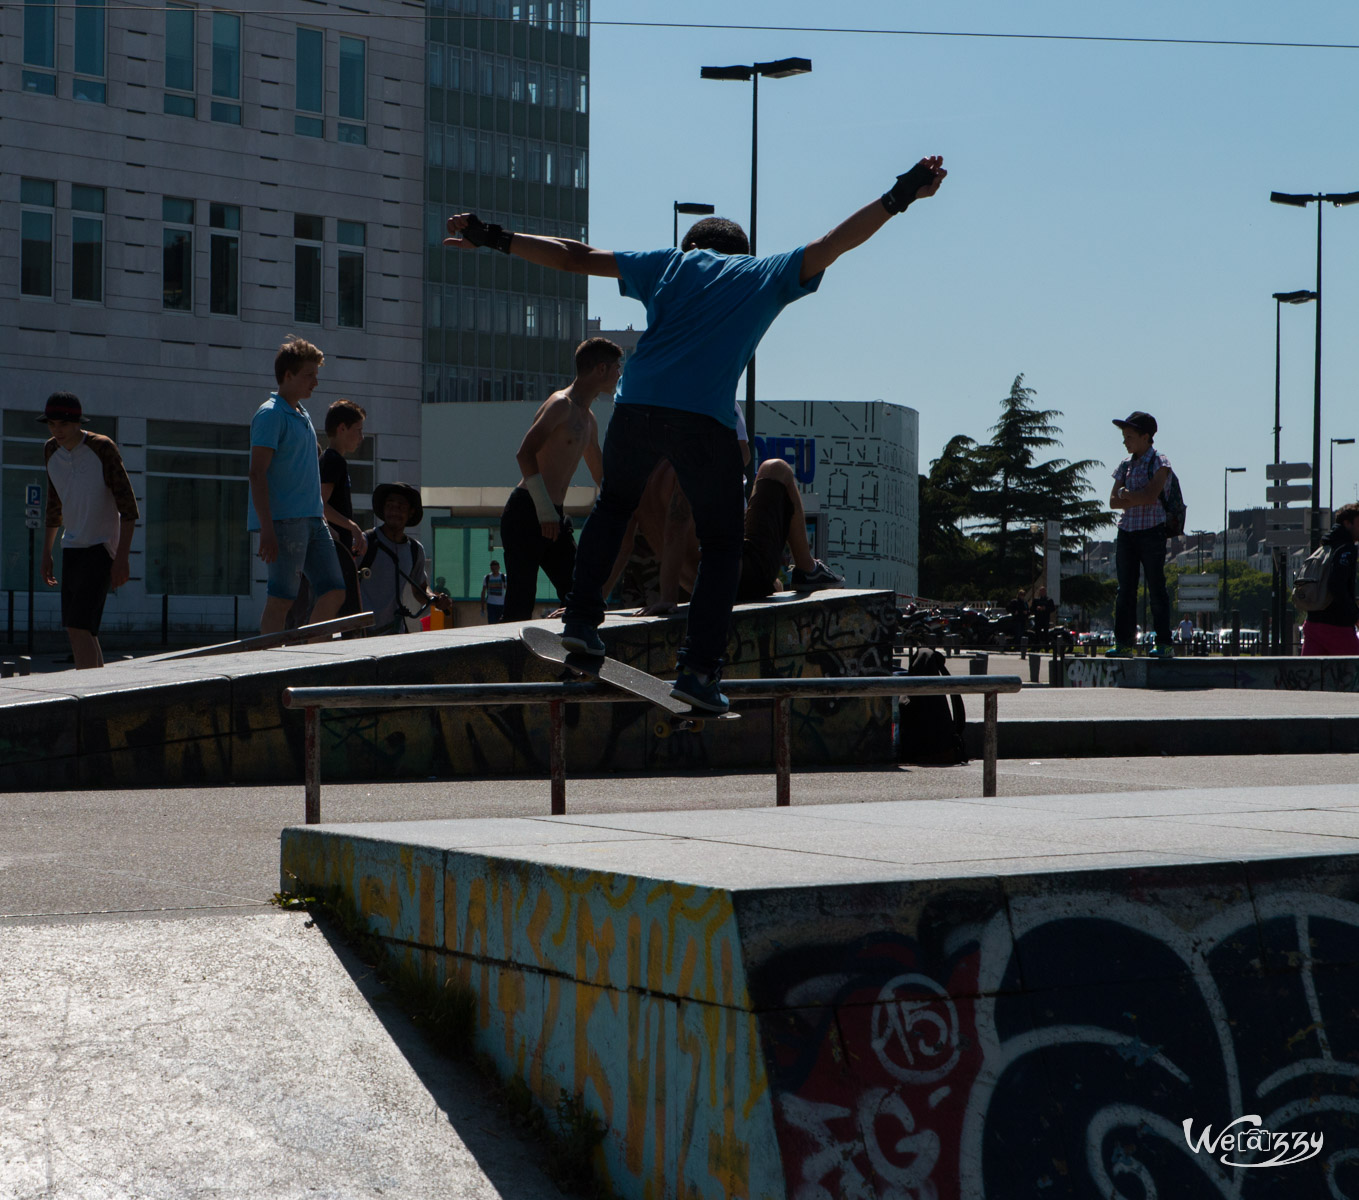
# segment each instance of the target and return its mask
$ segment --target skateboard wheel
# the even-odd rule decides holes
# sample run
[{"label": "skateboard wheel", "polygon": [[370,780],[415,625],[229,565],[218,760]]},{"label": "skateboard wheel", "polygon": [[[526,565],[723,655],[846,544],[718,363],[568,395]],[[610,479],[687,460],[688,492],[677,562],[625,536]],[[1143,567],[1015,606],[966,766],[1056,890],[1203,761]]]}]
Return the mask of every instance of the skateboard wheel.
[{"label": "skateboard wheel", "polygon": [[688,724],[688,726],[693,732],[697,733],[702,732],[705,723],[703,719],[700,718],[691,720]]},{"label": "skateboard wheel", "polygon": [[660,739],[667,739],[673,730],[669,722],[664,720],[658,720],[653,727],[653,731],[656,737]]}]

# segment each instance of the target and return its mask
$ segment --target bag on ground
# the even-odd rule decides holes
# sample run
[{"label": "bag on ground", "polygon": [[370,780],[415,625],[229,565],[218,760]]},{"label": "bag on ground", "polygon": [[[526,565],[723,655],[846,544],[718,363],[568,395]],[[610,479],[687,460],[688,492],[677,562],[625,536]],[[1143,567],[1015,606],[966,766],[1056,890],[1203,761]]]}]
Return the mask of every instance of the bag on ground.
[{"label": "bag on ground", "polygon": [[[898,761],[932,765],[953,765],[967,762],[964,742],[965,712],[961,696],[930,695],[900,698],[898,723]],[[912,653],[907,671],[896,673],[910,676],[949,676],[945,655],[935,649],[922,649]]]},{"label": "bag on ground", "polygon": [[1293,587],[1292,598],[1295,606],[1306,612],[1320,611],[1330,606],[1333,600],[1330,585],[1330,580],[1334,558],[1335,546],[1322,544],[1309,556],[1298,570]]}]

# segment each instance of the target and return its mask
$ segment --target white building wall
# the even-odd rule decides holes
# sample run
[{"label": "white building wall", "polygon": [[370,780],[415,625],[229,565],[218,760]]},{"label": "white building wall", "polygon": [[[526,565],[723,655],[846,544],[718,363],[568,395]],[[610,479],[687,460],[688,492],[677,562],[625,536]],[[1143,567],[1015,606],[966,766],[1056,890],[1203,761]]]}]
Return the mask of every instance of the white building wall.
[{"label": "white building wall", "polygon": [[[37,413],[52,390],[74,390],[90,414],[118,417],[118,437],[146,523],[158,520],[145,504],[145,440],[147,419],[245,425],[274,385],[272,358],[284,336],[297,332],[326,352],[320,385],[307,406],[320,433],[328,404],[343,395],[365,406],[376,442],[377,478],[419,481],[424,97],[424,5],[400,0],[376,0],[344,5],[314,1],[277,17],[246,9],[242,17],[241,126],[211,122],[211,10],[197,8],[197,118],[164,114],[165,8],[147,0],[107,6],[107,104],[72,100],[73,8],[58,5],[56,97],[22,90],[24,6],[0,6],[0,127],[4,132],[4,169],[0,179],[0,409]],[[19,295],[19,200],[21,176],[56,181],[54,295],[50,300]],[[105,188],[104,302],[71,302],[71,185]],[[193,310],[168,312],[162,305],[162,197],[195,200]],[[209,204],[240,207],[240,316],[209,315]],[[293,134],[297,24],[325,30],[326,139]],[[301,325],[293,317],[293,216],[300,212],[325,217],[321,325]],[[366,40],[366,146],[336,142],[338,39],[345,34]],[[340,328],[337,322],[337,219],[366,224],[364,328]],[[105,628],[142,628],[160,623],[160,597],[144,590],[144,529],[133,542],[132,579],[108,604]],[[171,598],[174,621],[230,626],[232,596]],[[242,627],[255,624],[264,596],[264,568],[244,544],[253,565],[250,593],[240,598]],[[58,598],[41,587],[39,627],[51,624]]]}]

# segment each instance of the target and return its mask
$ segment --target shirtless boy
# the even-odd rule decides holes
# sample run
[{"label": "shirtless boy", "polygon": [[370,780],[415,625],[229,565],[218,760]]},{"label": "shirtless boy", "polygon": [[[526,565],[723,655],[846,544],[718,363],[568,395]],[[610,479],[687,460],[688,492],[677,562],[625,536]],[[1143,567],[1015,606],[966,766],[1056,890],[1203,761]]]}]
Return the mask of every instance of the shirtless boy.
[{"label": "shirtless boy", "polygon": [[539,570],[545,572],[563,602],[570,588],[575,564],[575,541],[563,508],[566,491],[582,457],[597,485],[603,477],[597,423],[590,406],[598,395],[613,395],[621,373],[622,348],[605,338],[594,337],[580,344],[575,353],[576,374],[571,384],[551,395],[538,411],[515,456],[522,475],[503,512],[500,525],[507,581],[503,621],[518,621],[532,618]]},{"label": "shirtless boy", "polygon": [[[805,514],[793,469],[783,458],[764,460],[757,472],[754,492],[746,511],[740,575],[735,603],[746,603],[763,599],[777,590],[777,578],[786,545],[793,557],[792,587],[796,591],[806,592],[842,586],[843,580],[813,556],[806,534]],[[635,526],[660,555],[660,599],[640,610],[637,615],[659,615],[675,610],[680,588],[693,592],[701,557],[691,509],[669,461],[662,461],[653,472],[634,518]],[[627,553],[619,553],[611,584],[626,565]],[[623,539],[626,550],[631,550],[631,538]]]}]

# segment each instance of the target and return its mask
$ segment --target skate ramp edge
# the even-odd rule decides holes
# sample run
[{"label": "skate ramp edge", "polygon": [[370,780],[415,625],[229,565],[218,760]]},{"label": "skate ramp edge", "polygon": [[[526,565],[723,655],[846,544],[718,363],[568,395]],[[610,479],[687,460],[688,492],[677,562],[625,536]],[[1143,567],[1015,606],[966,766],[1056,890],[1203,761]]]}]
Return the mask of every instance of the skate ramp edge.
[{"label": "skate ramp edge", "polygon": [[[519,640],[520,624],[513,623],[186,659],[152,657],[116,663],[100,671],[66,671],[0,680],[0,790],[63,789],[303,782],[303,716],[282,706],[282,692],[290,686],[512,682],[558,678],[552,667],[528,653]],[[546,705],[522,707],[326,711],[321,724],[322,776],[328,781],[375,781],[440,777],[548,774],[549,718]],[[892,670],[892,592],[840,590],[800,596],[789,593],[735,609],[726,675],[741,678],[886,674]],[[568,707],[567,768],[574,773],[772,766],[772,719],[769,707],[752,707],[745,721],[715,724],[704,732],[657,739],[645,703]],[[888,699],[795,702],[792,747],[798,765],[842,765],[892,760],[892,705]],[[654,674],[673,671],[685,624],[684,617],[633,619],[611,612],[602,630],[611,655]]]},{"label": "skate ramp edge", "polygon": [[[505,1075],[519,1075],[550,1114],[561,1092],[577,1095],[608,1129],[598,1164],[620,1197],[891,1195],[1080,1197],[1109,1194],[1130,1174],[1148,1195],[1201,1195],[1204,1175],[1227,1182],[1235,1171],[1185,1138],[1254,1114],[1272,1134],[1320,1136],[1324,1147],[1306,1161],[1248,1174],[1260,1194],[1321,1195],[1354,1170],[1357,1106],[1349,1092],[1359,1065],[1359,860],[1352,854],[1353,792],[1340,787],[1062,797],[291,828],[281,838],[284,890],[333,889],[396,958],[438,983],[456,979],[476,996],[477,1044]],[[1260,1166],[1259,1146],[1228,1157]]]}]

